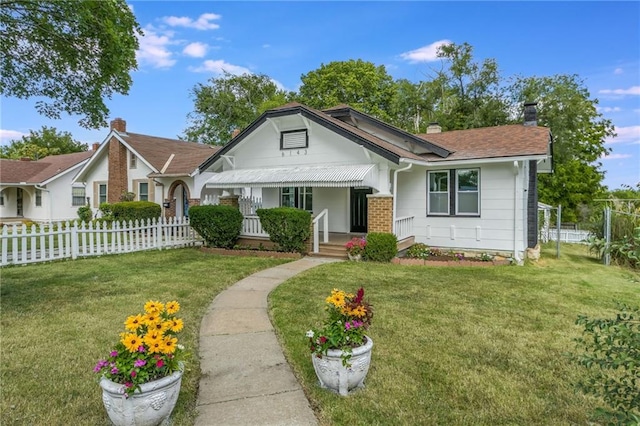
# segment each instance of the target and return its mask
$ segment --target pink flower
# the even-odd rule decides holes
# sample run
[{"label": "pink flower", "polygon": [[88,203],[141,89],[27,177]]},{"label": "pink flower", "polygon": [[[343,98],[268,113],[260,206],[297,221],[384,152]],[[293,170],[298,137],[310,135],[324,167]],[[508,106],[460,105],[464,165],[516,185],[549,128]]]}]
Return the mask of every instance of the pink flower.
[{"label": "pink flower", "polygon": [[130,374],[132,378],[135,378],[137,374],[135,370],[132,370]]},{"label": "pink flower", "polygon": [[133,387],[133,383],[129,382],[126,382],[125,385],[126,388],[130,388]]},{"label": "pink flower", "polygon": [[157,369],[158,368],[162,368],[164,365],[164,361],[161,359],[159,359],[156,364]]},{"label": "pink flower", "polygon": [[326,343],[327,339],[325,336],[321,336],[319,340],[320,344],[322,344]]},{"label": "pink flower", "polygon": [[346,322],[345,325],[345,329],[348,330],[351,328],[351,324],[348,322]]},{"label": "pink flower", "polygon": [[111,370],[111,374],[118,374],[119,372],[119,371],[117,367],[113,367]]},{"label": "pink flower", "polygon": [[118,352],[114,350],[114,352],[113,350],[110,354],[111,357],[116,357],[118,356]]},{"label": "pink flower", "polygon": [[142,353],[145,352],[145,347],[142,345],[141,344],[138,348],[138,352]]},{"label": "pink flower", "polygon": [[146,365],[146,360],[142,359],[139,359],[134,362],[134,367],[141,367],[145,365]]}]

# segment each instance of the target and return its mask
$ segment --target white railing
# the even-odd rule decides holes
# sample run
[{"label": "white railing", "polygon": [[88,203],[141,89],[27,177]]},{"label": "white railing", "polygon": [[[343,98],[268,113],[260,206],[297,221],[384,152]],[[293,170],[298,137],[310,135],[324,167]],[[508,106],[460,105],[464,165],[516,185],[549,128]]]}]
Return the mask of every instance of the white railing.
[{"label": "white railing", "polygon": [[242,224],[241,236],[264,237],[270,236],[262,229],[262,227],[260,220],[258,216],[244,216]]},{"label": "white railing", "polygon": [[395,219],[394,224],[394,233],[399,241],[413,235],[413,224],[414,216],[407,216],[405,217],[399,217]]},{"label": "white railing", "polygon": [[220,196],[216,194],[208,194],[204,196],[201,201],[201,205],[218,205]]},{"label": "white railing", "polygon": [[257,197],[239,197],[238,200],[239,209],[244,216],[251,216],[256,214],[256,210],[262,208],[262,199]]},{"label": "white railing", "polygon": [[1,253],[0,266],[41,262],[61,259],[104,255],[156,249],[193,246],[202,242],[190,226],[188,218],[176,217],[130,222],[114,222],[109,226],[105,221],[93,224],[61,222],[51,225],[42,227],[21,225],[3,226],[0,238]]},{"label": "white railing", "polygon": [[[560,229],[560,241],[567,243],[586,243],[586,240],[593,234],[589,231],[583,230],[576,230]],[[541,228],[540,234],[540,238],[541,242],[557,241],[557,230],[551,228],[547,230]]]},{"label": "white railing", "polygon": [[319,253],[319,227],[320,219],[323,219],[323,242],[328,244],[329,238],[328,215],[328,209],[323,209],[313,220],[313,253]]}]

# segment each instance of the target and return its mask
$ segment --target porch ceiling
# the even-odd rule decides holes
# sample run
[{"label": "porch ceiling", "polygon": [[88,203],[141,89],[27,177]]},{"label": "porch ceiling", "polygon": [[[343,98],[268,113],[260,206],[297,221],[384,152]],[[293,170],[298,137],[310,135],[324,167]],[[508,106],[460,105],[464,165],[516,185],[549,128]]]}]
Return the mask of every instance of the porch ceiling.
[{"label": "porch ceiling", "polygon": [[342,187],[365,186],[375,187],[377,183],[377,168],[372,164],[363,164],[359,165],[319,166],[303,166],[257,169],[246,169],[230,170],[215,174],[206,182],[205,187],[210,188],[223,188],[223,189],[244,187],[275,188],[297,186],[322,187]]}]

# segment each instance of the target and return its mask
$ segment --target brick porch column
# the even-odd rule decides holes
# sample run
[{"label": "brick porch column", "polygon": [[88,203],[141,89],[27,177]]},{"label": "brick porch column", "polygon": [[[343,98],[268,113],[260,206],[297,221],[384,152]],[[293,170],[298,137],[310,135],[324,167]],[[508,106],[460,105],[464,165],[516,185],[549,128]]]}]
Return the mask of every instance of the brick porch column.
[{"label": "brick porch column", "polygon": [[368,211],[368,227],[367,232],[376,232],[393,233],[393,196],[388,194],[382,195],[373,194],[367,195]]},{"label": "brick porch column", "polygon": [[221,206],[222,205],[231,206],[236,208],[239,209],[239,196],[237,195],[227,195],[229,196],[224,196],[220,197],[219,201]]}]

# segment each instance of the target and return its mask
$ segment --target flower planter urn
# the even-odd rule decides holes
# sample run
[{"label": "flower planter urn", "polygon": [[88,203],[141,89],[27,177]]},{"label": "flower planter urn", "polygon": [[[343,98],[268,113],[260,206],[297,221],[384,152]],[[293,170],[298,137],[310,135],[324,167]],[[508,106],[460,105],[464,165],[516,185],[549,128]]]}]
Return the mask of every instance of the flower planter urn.
[{"label": "flower planter urn", "polygon": [[183,372],[179,370],[170,375],[163,378],[142,384],[140,391],[130,394],[127,399],[123,393],[123,385],[109,380],[103,377],[100,381],[100,385],[103,391],[102,398],[104,406],[110,419],[115,426],[157,426],[169,418],[175,406],[180,392],[181,382]]},{"label": "flower planter urn", "polygon": [[364,381],[370,366],[373,343],[371,337],[366,337],[366,341],[364,345],[353,348],[348,367],[343,366],[342,359],[343,350],[329,349],[327,353],[320,358],[315,354],[312,354],[312,362],[321,387],[325,388],[344,396],[348,395],[352,391],[364,387]]},{"label": "flower planter urn", "polygon": [[361,261],[362,257],[362,255],[360,254],[354,254],[348,253],[348,256],[349,260],[354,261]]}]

